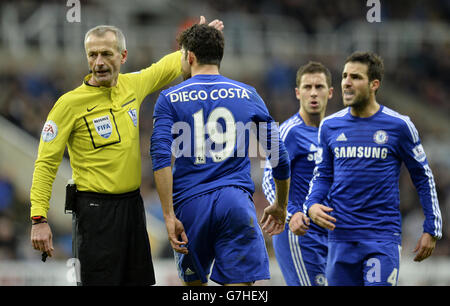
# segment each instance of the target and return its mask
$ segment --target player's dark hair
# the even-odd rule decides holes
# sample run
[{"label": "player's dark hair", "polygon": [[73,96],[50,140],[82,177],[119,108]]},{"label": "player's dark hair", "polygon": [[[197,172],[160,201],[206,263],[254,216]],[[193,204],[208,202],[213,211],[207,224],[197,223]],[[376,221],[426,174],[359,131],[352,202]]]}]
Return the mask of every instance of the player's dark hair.
[{"label": "player's dark hair", "polygon": [[300,67],[297,72],[296,77],[296,86],[299,87],[301,83],[301,79],[304,74],[322,73],[324,74],[326,78],[326,82],[329,88],[332,86],[332,78],[331,73],[328,68],[325,67],[322,63],[313,61],[309,61],[308,63]]},{"label": "player's dark hair", "polygon": [[384,73],[384,66],[383,59],[378,55],[372,52],[363,52],[357,51],[352,54],[346,59],[345,64],[349,62],[358,62],[367,65],[368,69],[368,76],[369,82],[377,79],[381,83]]},{"label": "player's dark hair", "polygon": [[219,66],[224,54],[224,38],[222,32],[212,27],[205,24],[195,24],[184,31],[179,35],[178,40],[179,46],[185,48],[185,50],[190,51],[194,53],[200,65],[215,65]]}]

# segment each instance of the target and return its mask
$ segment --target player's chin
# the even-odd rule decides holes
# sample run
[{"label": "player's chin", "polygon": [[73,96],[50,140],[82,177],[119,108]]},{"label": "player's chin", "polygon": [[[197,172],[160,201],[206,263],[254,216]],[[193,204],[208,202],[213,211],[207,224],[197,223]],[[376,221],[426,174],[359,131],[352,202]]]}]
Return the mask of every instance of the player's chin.
[{"label": "player's chin", "polygon": [[345,99],[344,97],[343,102],[344,106],[349,107],[349,106],[353,106],[355,104],[355,100],[353,99]]},{"label": "player's chin", "polygon": [[309,109],[307,111],[309,115],[316,115],[321,113],[322,111],[322,107],[318,106],[316,107],[309,107]]}]

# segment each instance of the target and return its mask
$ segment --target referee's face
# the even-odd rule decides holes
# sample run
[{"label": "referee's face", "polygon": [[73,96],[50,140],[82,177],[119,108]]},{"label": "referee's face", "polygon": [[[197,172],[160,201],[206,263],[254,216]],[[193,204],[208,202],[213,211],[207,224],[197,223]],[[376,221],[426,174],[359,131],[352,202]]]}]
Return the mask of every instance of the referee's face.
[{"label": "referee's face", "polygon": [[125,63],[128,51],[124,50],[120,53],[117,47],[117,40],[115,34],[112,32],[106,32],[103,36],[97,36],[92,34],[87,38],[85,46],[86,50],[89,67],[92,72],[92,76],[89,82],[91,85],[100,86],[111,87],[116,85],[121,64]]}]

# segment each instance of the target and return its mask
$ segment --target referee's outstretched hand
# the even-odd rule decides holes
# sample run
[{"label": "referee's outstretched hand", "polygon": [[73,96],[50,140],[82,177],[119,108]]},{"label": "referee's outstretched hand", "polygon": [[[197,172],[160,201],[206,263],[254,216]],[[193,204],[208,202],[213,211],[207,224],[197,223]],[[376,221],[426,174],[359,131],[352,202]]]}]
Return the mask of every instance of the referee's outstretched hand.
[{"label": "referee's outstretched hand", "polygon": [[[212,21],[208,24],[208,25],[215,28],[220,31],[223,31],[224,27],[223,21],[216,19]],[[200,16],[200,20],[199,24],[205,24],[206,22],[206,18],[204,16]]]}]

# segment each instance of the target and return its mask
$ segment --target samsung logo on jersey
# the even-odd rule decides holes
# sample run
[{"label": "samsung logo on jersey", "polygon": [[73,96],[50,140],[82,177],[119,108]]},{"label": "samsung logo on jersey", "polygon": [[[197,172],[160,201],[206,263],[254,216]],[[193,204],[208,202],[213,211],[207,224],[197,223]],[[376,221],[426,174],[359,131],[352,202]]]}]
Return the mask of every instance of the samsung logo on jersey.
[{"label": "samsung logo on jersey", "polygon": [[336,159],[341,158],[369,158],[386,159],[388,154],[388,148],[384,147],[374,147],[352,146],[342,146],[334,148],[335,157]]},{"label": "samsung logo on jersey", "polygon": [[202,90],[197,91],[197,90],[174,92],[168,94],[171,103],[178,102],[185,102],[196,101],[200,100],[204,101],[208,99],[212,100],[227,99],[239,98],[240,99],[250,99],[248,92],[244,89],[238,88],[223,88],[219,89],[215,89],[209,92]]}]

